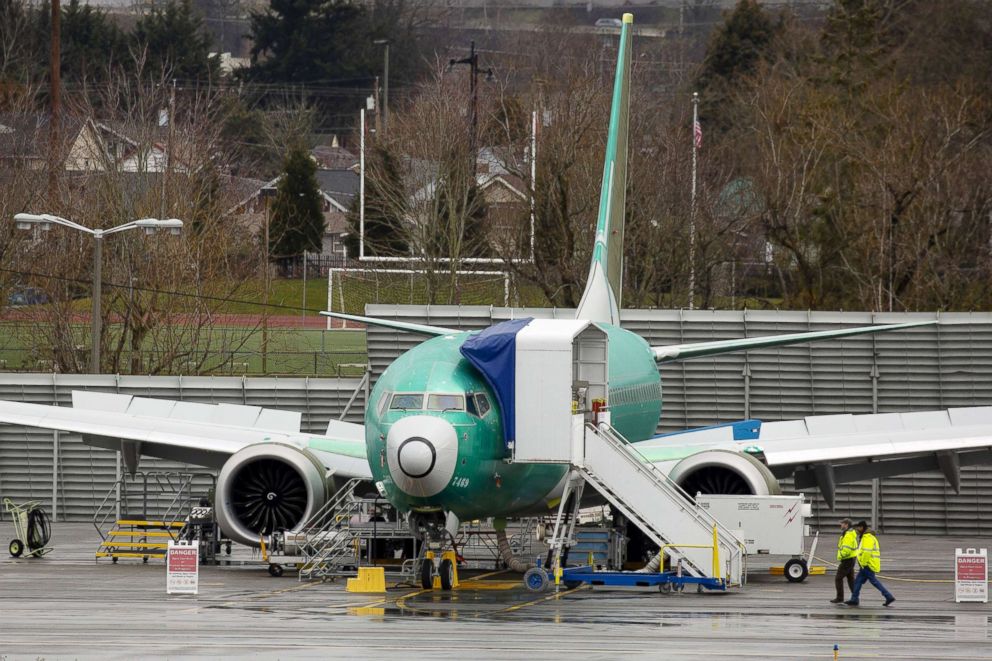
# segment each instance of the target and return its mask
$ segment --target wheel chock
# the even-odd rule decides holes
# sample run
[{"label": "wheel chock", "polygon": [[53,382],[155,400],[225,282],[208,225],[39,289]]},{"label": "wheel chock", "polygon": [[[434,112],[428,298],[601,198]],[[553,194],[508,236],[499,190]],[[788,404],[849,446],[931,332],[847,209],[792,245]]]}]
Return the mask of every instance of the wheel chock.
[{"label": "wheel chock", "polygon": [[384,567],[360,567],[358,570],[358,576],[347,580],[346,591],[360,593],[386,593]]}]

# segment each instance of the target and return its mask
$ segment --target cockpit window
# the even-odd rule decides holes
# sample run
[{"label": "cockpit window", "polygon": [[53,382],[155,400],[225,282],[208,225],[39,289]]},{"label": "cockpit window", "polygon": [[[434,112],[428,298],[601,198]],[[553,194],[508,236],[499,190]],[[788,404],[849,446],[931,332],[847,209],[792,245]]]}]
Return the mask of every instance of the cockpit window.
[{"label": "cockpit window", "polygon": [[393,395],[390,407],[391,410],[407,410],[414,409],[418,410],[423,408],[423,394],[399,393]]},{"label": "cockpit window", "polygon": [[466,409],[468,413],[476,417],[480,417],[478,411],[476,407],[475,398],[474,394],[468,393],[466,396]]},{"label": "cockpit window", "polygon": [[465,403],[463,395],[459,394],[430,394],[428,398],[428,410],[434,410],[438,411],[453,410],[460,411],[465,410]]},{"label": "cockpit window", "polygon": [[479,393],[475,395],[476,404],[478,411],[478,415],[480,418],[485,416],[491,408],[488,398],[485,394]]},{"label": "cockpit window", "polygon": [[377,407],[378,415],[381,416],[384,414],[390,398],[391,394],[389,391],[383,393],[380,399]]}]

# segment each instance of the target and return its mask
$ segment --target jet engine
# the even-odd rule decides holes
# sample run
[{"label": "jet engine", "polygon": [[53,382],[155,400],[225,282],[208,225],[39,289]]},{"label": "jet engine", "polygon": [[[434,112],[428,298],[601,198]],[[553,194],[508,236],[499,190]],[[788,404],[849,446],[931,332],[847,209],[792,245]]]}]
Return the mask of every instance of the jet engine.
[{"label": "jet engine", "polygon": [[277,530],[291,530],[305,522],[325,504],[331,487],[325,477],[325,467],[314,455],[306,450],[279,443],[263,443],[245,447],[231,456],[221,469],[216,485],[215,508],[218,523],[225,534],[233,540],[251,546],[259,546],[261,536],[267,536]]},{"label": "jet engine", "polygon": [[697,493],[727,495],[776,495],[782,493],[778,481],[767,467],[757,459],[747,454],[724,450],[707,450],[682,459],[671,470],[668,476],[693,498]]}]

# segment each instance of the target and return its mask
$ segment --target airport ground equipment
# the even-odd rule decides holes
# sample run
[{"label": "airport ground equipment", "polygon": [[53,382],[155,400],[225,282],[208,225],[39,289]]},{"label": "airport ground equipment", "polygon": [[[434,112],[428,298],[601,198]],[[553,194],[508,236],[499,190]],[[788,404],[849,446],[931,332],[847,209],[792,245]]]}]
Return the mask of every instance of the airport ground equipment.
[{"label": "airport ground equipment", "polygon": [[207,493],[193,494],[196,477],[208,476],[214,478],[208,474],[161,471],[138,472],[122,475],[108,491],[94,515],[93,523],[102,540],[95,555],[95,559],[110,558],[115,564],[120,559],[141,559],[145,564],[151,559],[165,559],[169,540],[178,541],[181,530],[186,526],[185,515]]},{"label": "airport ground equipment", "polygon": [[807,554],[804,539],[811,534],[806,519],[812,515],[811,504],[806,501],[803,494],[766,496],[697,494],[695,498],[696,503],[734,531],[743,542],[748,555],[775,555],[792,556],[784,565],[782,572],[789,582],[803,582],[809,574],[818,538],[814,537]]},{"label": "airport ground equipment", "polygon": [[225,546],[228,557],[231,553],[231,540],[223,538],[221,531],[216,522],[213,508],[207,504],[210,500],[204,499],[200,504],[192,507],[184,522],[183,528],[178,533],[179,540],[187,542],[198,541],[199,559],[200,564],[216,564],[218,555]]},{"label": "airport ground equipment", "polygon": [[[351,575],[360,567],[374,564],[377,554],[402,551],[404,555],[412,554],[416,545],[413,533],[405,521],[396,516],[389,503],[378,498],[366,498],[355,495],[355,490],[363,481],[356,478],[349,481],[319,510],[298,529],[273,533],[263,546],[263,560],[269,564],[269,573],[273,576],[281,576],[287,566],[299,568],[299,580]],[[412,577],[415,559],[407,557],[386,567]]]},{"label": "airport ground equipment", "polygon": [[40,557],[53,550],[49,545],[51,537],[51,529],[49,517],[36,501],[29,501],[18,505],[8,498],[3,498],[4,509],[12,516],[15,533],[15,537],[9,542],[8,550],[11,556],[16,558],[25,555],[29,557]]}]

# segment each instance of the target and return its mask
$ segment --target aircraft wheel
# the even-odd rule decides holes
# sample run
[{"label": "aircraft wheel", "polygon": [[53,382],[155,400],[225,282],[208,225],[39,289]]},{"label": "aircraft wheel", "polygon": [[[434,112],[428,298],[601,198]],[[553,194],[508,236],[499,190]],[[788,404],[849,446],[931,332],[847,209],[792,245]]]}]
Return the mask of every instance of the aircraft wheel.
[{"label": "aircraft wheel", "polygon": [[449,591],[453,588],[454,580],[454,564],[451,560],[446,558],[441,561],[439,569],[440,582],[442,590]]},{"label": "aircraft wheel", "polygon": [[795,558],[788,561],[784,567],[784,575],[789,582],[796,583],[804,581],[807,577],[809,573],[805,560]]},{"label": "aircraft wheel", "polygon": [[424,559],[421,564],[420,573],[421,585],[423,589],[428,590],[433,588],[433,562],[428,559]]},{"label": "aircraft wheel", "polygon": [[282,566],[277,564],[269,564],[268,569],[268,573],[273,577],[280,577],[283,575],[284,571]]},{"label": "aircraft wheel", "polygon": [[538,567],[533,567],[524,574],[524,582],[527,589],[533,592],[542,592],[546,590],[549,584],[549,580],[547,572],[543,569]]},{"label": "aircraft wheel", "polygon": [[24,550],[24,544],[21,540],[17,539],[13,539],[9,545],[9,552],[12,557],[16,558],[21,556]]}]

